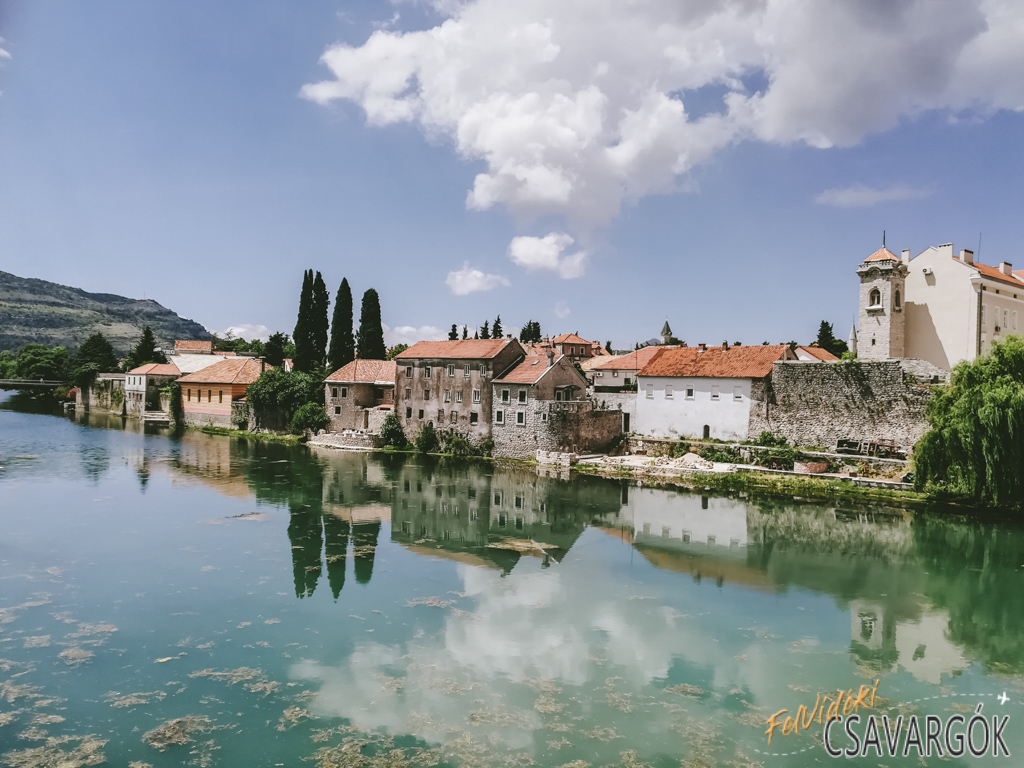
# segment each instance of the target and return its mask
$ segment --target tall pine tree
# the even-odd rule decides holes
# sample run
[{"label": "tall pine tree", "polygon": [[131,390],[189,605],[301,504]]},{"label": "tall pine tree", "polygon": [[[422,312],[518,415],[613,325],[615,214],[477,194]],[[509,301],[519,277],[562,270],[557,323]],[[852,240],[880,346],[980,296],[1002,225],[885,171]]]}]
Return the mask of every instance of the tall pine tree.
[{"label": "tall pine tree", "polygon": [[314,280],[312,297],[313,301],[312,324],[313,364],[315,368],[322,368],[327,360],[327,348],[329,333],[329,310],[330,298],[320,272],[316,271]]},{"label": "tall pine tree", "polygon": [[461,337],[463,341],[464,340],[468,339],[468,326],[463,325],[462,335]]},{"label": "tall pine tree", "polygon": [[139,340],[128,356],[125,362],[125,371],[129,371],[136,367],[151,363],[167,363],[167,358],[157,347],[157,343],[151,327],[147,325],[143,329]]},{"label": "tall pine tree", "polygon": [[299,305],[297,320],[293,334],[293,340],[295,347],[295,356],[293,360],[293,366],[296,371],[307,372],[312,371],[314,353],[311,333],[313,302],[313,270],[305,270]]},{"label": "tall pine tree", "polygon": [[360,322],[357,337],[357,349],[359,358],[382,360],[386,359],[386,348],[383,335],[379,297],[376,290],[370,288],[364,294],[362,300]]},{"label": "tall pine tree", "polygon": [[331,338],[328,356],[330,368],[335,371],[352,361],[355,356],[355,341],[353,331],[353,304],[351,290],[346,277],[341,283],[337,293],[331,329]]},{"label": "tall pine tree", "polygon": [[496,317],[491,333],[492,338],[497,339],[503,338],[503,330],[501,322],[500,314]]},{"label": "tall pine tree", "polygon": [[490,339],[491,335],[489,327],[489,322],[485,321],[480,331],[480,339]]}]

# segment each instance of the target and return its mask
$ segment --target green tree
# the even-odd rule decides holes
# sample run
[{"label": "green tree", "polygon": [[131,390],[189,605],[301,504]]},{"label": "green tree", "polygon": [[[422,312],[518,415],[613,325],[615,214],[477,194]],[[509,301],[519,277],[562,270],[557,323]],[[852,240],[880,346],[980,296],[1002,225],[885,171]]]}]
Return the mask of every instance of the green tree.
[{"label": "green tree", "polygon": [[961,362],[954,369],[950,384],[938,388],[928,407],[929,430],[916,445],[914,453],[915,488],[967,499],[974,502],[1021,508],[1024,504],[1024,475],[1019,471],[1024,465],[1024,338],[1012,336],[994,344],[991,352],[972,361]]},{"label": "green tree", "polygon": [[328,357],[330,369],[334,372],[355,359],[355,341],[353,331],[353,301],[350,287],[346,277],[341,283],[337,293],[331,329],[331,339]]},{"label": "green tree", "polygon": [[101,332],[96,332],[88,337],[79,348],[72,360],[72,366],[76,368],[89,364],[94,364],[98,370],[109,372],[116,371],[119,365],[118,359],[111,344]]},{"label": "green tree", "polygon": [[519,338],[522,343],[540,343],[542,340],[540,323],[537,321],[529,320],[521,329]]},{"label": "green tree", "polygon": [[380,437],[385,446],[400,448],[404,447],[408,443],[399,419],[393,411],[386,416],[381,426]]},{"label": "green tree", "polygon": [[292,434],[301,435],[308,431],[315,433],[330,426],[330,418],[326,412],[323,405],[313,402],[308,402],[298,408],[293,415],[290,423]]},{"label": "green tree", "polygon": [[314,356],[312,332],[313,294],[313,272],[310,268],[304,272],[304,277],[301,291],[296,324],[292,335],[295,346],[295,352],[293,362],[296,371],[308,372],[314,368]]},{"label": "green tree", "polygon": [[496,317],[491,333],[491,337],[495,339],[500,339],[504,337],[503,328],[501,322],[500,314]]},{"label": "green tree", "polygon": [[612,349],[612,344],[611,340],[607,340],[606,342],[605,349],[610,355],[614,354],[613,350]]},{"label": "green tree", "polygon": [[448,340],[458,340],[459,337],[457,325],[453,323],[449,332]]},{"label": "green tree", "polygon": [[363,359],[370,359],[383,360],[386,356],[386,346],[384,340],[379,297],[375,289],[370,288],[364,293],[362,301],[360,323],[357,338],[358,356]]},{"label": "green tree", "polygon": [[297,410],[308,403],[313,403],[319,406],[324,404],[325,386],[321,379],[309,373],[295,371],[286,373],[282,368],[269,368],[247,390],[246,397],[256,419],[258,425],[282,422],[289,425]]},{"label": "green tree", "polygon": [[480,339],[490,339],[491,335],[489,327],[489,322],[485,321],[480,331]]},{"label": "green tree", "polygon": [[832,324],[823,320],[820,325],[816,341],[817,346],[825,350],[838,357],[841,357],[843,353],[847,351],[848,345],[844,342],[835,338]]},{"label": "green tree", "polygon": [[468,326],[464,325],[462,331],[462,337],[461,335],[462,340],[464,340],[468,339]]},{"label": "green tree", "polygon": [[328,292],[320,272],[317,271],[314,278],[312,294],[312,311],[311,334],[313,354],[313,369],[322,368],[327,360],[327,348],[329,333],[329,317],[328,313],[330,301]]},{"label": "green tree", "polygon": [[66,381],[68,358],[65,347],[49,348],[40,344],[27,344],[19,348],[15,372],[17,378],[35,380]]},{"label": "green tree", "polygon": [[140,366],[151,363],[167,363],[167,358],[157,347],[156,339],[151,328],[147,325],[143,329],[140,338],[127,357],[124,364],[124,370],[129,371]]},{"label": "green tree", "polygon": [[287,356],[285,353],[285,347],[290,344],[288,335],[281,332],[276,332],[269,337],[264,347],[264,355],[266,363],[274,367],[280,367]]},{"label": "green tree", "polygon": [[388,349],[386,357],[387,360],[392,360],[400,354],[409,348],[409,345],[402,343],[403,344],[398,344]]},{"label": "green tree", "polygon": [[415,446],[418,452],[423,453],[429,453],[436,452],[439,444],[437,433],[432,422],[428,421],[421,428],[414,441]]}]

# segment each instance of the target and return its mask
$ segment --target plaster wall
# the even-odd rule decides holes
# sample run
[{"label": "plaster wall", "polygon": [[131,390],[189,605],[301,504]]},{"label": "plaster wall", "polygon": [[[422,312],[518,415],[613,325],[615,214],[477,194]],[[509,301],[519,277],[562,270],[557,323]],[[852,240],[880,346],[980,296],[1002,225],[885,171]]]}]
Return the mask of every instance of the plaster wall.
[{"label": "plaster wall", "polygon": [[[696,377],[654,377],[640,376],[636,404],[637,417],[634,431],[647,436],[676,439],[686,437],[699,438],[705,436],[705,427],[709,428],[707,437],[723,440],[747,440],[749,432],[752,379]],[[692,399],[686,396],[688,386],[693,388]]]}]

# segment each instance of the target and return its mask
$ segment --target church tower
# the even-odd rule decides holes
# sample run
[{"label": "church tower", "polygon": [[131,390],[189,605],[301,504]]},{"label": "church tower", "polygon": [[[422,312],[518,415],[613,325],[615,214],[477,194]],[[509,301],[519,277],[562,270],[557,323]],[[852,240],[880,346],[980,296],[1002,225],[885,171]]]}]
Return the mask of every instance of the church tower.
[{"label": "church tower", "polygon": [[672,331],[669,325],[668,320],[666,315],[666,319],[660,334],[663,345],[668,345],[672,337]]},{"label": "church tower", "polygon": [[857,269],[860,280],[859,331],[857,338],[857,354],[860,359],[866,361],[903,358],[905,349],[905,317],[903,307],[905,296],[905,280],[909,270],[899,258],[883,246],[864,261]]}]

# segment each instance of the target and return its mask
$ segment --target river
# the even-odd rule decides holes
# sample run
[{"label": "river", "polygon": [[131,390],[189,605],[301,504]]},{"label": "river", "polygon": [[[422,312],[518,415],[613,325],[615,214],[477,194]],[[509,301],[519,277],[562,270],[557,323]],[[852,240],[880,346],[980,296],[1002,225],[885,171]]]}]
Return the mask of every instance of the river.
[{"label": "river", "polygon": [[[849,690],[862,696],[857,735],[871,715],[895,718],[934,715],[943,728],[956,716],[1008,717],[1001,735],[1013,757],[985,757],[983,764],[1017,766],[1024,747],[1024,530],[1006,521],[970,521],[951,514],[911,514],[742,495],[720,496],[642,487],[622,481],[429,458],[336,452],[187,432],[178,438],[129,420],[55,416],[45,402],[0,393],[0,760],[11,766],[523,766],[803,766],[832,764],[818,720],[797,732],[765,734],[768,717]],[[868,755],[854,765],[974,765],[972,757],[918,758],[913,746],[908,758]],[[854,748],[840,724],[831,728],[830,748]]]}]

